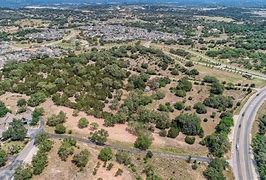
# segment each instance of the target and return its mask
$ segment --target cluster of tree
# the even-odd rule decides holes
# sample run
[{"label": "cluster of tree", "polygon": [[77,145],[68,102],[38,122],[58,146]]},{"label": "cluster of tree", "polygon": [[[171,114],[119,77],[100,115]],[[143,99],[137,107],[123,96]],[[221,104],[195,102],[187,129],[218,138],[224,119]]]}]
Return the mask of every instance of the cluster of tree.
[{"label": "cluster of tree", "polygon": [[192,55],[188,52],[182,49],[170,49],[170,53],[175,54],[179,56],[185,57],[185,58],[189,59],[191,56]]},{"label": "cluster of tree", "polygon": [[222,117],[222,118],[216,127],[216,131],[212,134],[208,136],[205,137],[204,140],[201,141],[201,144],[205,145],[208,147],[211,154],[217,157],[221,157],[230,150],[230,145],[228,137],[228,133],[229,134],[231,129],[233,126],[233,119],[230,113],[227,116],[226,113],[224,117]]},{"label": "cluster of tree", "polygon": [[229,97],[221,95],[216,95],[218,96],[211,96],[205,99],[203,103],[207,106],[213,108],[218,109],[222,111],[228,109],[226,108],[230,108],[234,106],[233,105],[232,97]]},{"label": "cluster of tree", "polygon": [[187,96],[186,95],[186,91],[187,92],[191,91],[192,87],[192,83],[189,81],[187,77],[182,77],[184,78],[179,79],[178,83],[176,87],[177,88],[172,89],[172,92],[174,92],[176,96],[183,97]]},{"label": "cluster of tree", "polygon": [[265,179],[266,177],[266,165],[265,154],[266,152],[264,146],[265,148],[266,143],[266,139],[265,135],[266,129],[266,115],[263,115],[259,120],[259,128],[257,133],[254,138],[253,136],[252,143],[252,144],[254,155],[255,160],[258,167],[258,171],[261,179]]},{"label": "cluster of tree", "polygon": [[212,159],[207,168],[204,172],[205,173],[203,173],[205,177],[209,180],[225,180],[226,178],[223,173],[226,168],[228,168],[229,165],[224,159],[220,158],[221,159],[217,158],[213,158],[215,159]]}]

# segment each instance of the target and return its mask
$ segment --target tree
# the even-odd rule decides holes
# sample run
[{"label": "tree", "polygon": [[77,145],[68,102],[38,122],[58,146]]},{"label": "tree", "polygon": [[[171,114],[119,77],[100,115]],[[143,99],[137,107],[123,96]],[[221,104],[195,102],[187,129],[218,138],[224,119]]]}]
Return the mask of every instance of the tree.
[{"label": "tree", "polygon": [[3,117],[9,112],[11,111],[7,108],[6,108],[5,104],[1,101],[0,102],[0,117]]},{"label": "tree", "polygon": [[178,110],[182,110],[184,107],[184,103],[180,102],[176,102],[174,105],[174,108]]},{"label": "tree", "polygon": [[99,152],[98,159],[99,159],[103,161],[108,161],[112,159],[113,154],[112,153],[112,149],[110,147],[106,147],[102,149],[101,148],[100,154]]},{"label": "tree", "polygon": [[179,134],[180,130],[177,128],[172,127],[168,130],[167,137],[173,138],[176,138]]},{"label": "tree", "polygon": [[189,78],[183,77],[185,78],[181,78],[178,82],[177,88],[178,90],[182,90],[187,92],[191,90],[192,88],[192,83],[187,79]]},{"label": "tree", "polygon": [[76,146],[76,140],[75,140],[71,138],[66,138],[68,139],[64,139],[58,151],[58,154],[61,159],[61,160],[66,161],[68,157],[74,153],[74,148],[72,147]]},{"label": "tree", "polygon": [[48,162],[48,156],[46,152],[38,151],[36,155],[33,156],[32,161],[32,165],[33,173],[34,175],[38,175],[42,173],[45,167],[47,166]]},{"label": "tree", "polygon": [[35,107],[39,105],[39,104],[44,102],[46,98],[46,95],[42,92],[38,92],[36,93],[31,95],[30,99],[29,99],[27,104],[30,106]]},{"label": "tree", "polygon": [[58,115],[53,114],[52,116],[48,118],[47,125],[50,126],[56,126],[57,124],[61,124],[65,122],[66,118],[66,114],[62,111],[60,111]]},{"label": "tree", "polygon": [[210,91],[211,93],[219,95],[223,93],[224,89],[224,86],[222,84],[218,83],[213,83],[211,86],[211,90]]},{"label": "tree", "polygon": [[55,127],[55,133],[58,134],[64,134],[66,131],[66,127],[62,124],[57,124]]},{"label": "tree", "polygon": [[81,118],[78,123],[78,127],[80,128],[84,128],[88,127],[89,121],[85,118]]},{"label": "tree", "polygon": [[150,146],[152,144],[152,140],[151,137],[150,137],[147,135],[143,133],[139,135],[134,144],[134,147],[138,148],[142,150],[147,150]]},{"label": "tree", "polygon": [[211,161],[208,166],[206,170],[205,170],[203,174],[204,174],[205,177],[209,180],[224,180],[226,179],[223,173],[224,170],[229,166],[227,162],[223,159],[220,159],[216,158],[212,160]]},{"label": "tree", "polygon": [[19,99],[17,102],[17,106],[20,107],[25,106],[27,103],[27,101],[23,98]]},{"label": "tree", "polygon": [[202,134],[202,129],[200,124],[200,120],[199,117],[194,114],[180,114],[180,115],[176,117],[174,121],[174,125],[176,128],[180,128],[180,129],[183,134],[190,135],[200,135],[201,132]]},{"label": "tree", "polygon": [[195,140],[195,137],[187,136],[185,138],[185,142],[189,144],[194,144]]},{"label": "tree", "polygon": [[193,108],[197,110],[195,111],[199,114],[206,114],[207,112],[207,110],[204,104],[200,102],[199,102],[195,104]]},{"label": "tree", "polygon": [[90,154],[88,150],[83,150],[78,154],[74,155],[72,162],[75,164],[76,164],[76,166],[82,169],[82,168],[86,166],[89,160],[89,158]]},{"label": "tree", "polygon": [[20,166],[16,168],[14,176],[14,180],[30,180],[32,177],[33,176],[32,167],[31,167],[28,165],[24,166]]},{"label": "tree", "polygon": [[208,75],[204,77],[203,80],[204,82],[211,83],[218,83],[219,81],[216,77],[210,76],[209,77]]},{"label": "tree", "polygon": [[93,142],[99,145],[104,145],[107,140],[107,138],[109,135],[107,131],[103,129],[101,129],[99,130],[94,132],[90,138],[92,142]]},{"label": "tree", "polygon": [[5,139],[9,139],[9,138],[13,141],[20,141],[24,140],[24,137],[25,139],[27,133],[27,129],[24,126],[23,122],[20,120],[18,120],[14,119],[10,124],[7,130],[3,132],[2,138],[3,137]]},{"label": "tree", "polygon": [[7,160],[8,156],[7,158],[7,153],[2,149],[0,149],[0,167],[4,166],[6,163],[8,159]]},{"label": "tree", "polygon": [[115,158],[116,156],[116,161],[121,164],[123,164],[127,166],[128,165],[131,163],[131,159],[128,152],[121,150],[120,150],[116,153]]}]

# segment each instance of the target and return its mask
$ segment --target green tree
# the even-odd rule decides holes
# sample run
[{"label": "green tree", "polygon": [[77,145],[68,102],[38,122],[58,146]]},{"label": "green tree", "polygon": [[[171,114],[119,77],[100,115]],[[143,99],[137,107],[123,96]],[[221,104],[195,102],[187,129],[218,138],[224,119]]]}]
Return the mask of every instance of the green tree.
[{"label": "green tree", "polygon": [[76,164],[76,166],[82,169],[83,168],[86,166],[89,160],[89,158],[90,154],[88,150],[83,150],[78,154],[74,155],[72,162],[75,164]]},{"label": "green tree", "polygon": [[89,121],[85,118],[81,118],[78,123],[78,127],[80,128],[84,128],[88,127]]},{"label": "green tree", "polygon": [[55,127],[55,133],[58,134],[64,134],[66,131],[66,127],[62,124],[57,124]]},{"label": "green tree", "polygon": [[100,130],[93,132],[91,137],[90,138],[91,141],[99,145],[104,145],[107,140],[107,139],[109,135],[107,131],[103,129],[100,129]]},{"label": "green tree", "polygon": [[150,138],[147,134],[141,133],[137,138],[134,144],[134,147],[138,148],[142,150],[147,150],[150,146],[152,143],[152,141],[151,136]]},{"label": "green tree", "polygon": [[7,108],[6,108],[5,104],[1,101],[0,102],[0,117],[3,117],[9,112],[11,111]]},{"label": "green tree", "polygon": [[25,139],[27,132],[27,130],[24,126],[23,122],[20,120],[18,120],[14,119],[9,125],[8,129],[7,130],[3,132],[2,137],[5,139],[9,139],[9,138],[13,141],[21,141]]},{"label": "green tree", "polygon": [[116,156],[116,161],[121,164],[123,164],[127,166],[128,165],[131,163],[131,159],[129,153],[128,153],[125,151],[120,150],[116,153],[115,158]]},{"label": "green tree", "polygon": [[199,102],[195,104],[193,108],[197,110],[195,111],[199,114],[206,114],[207,112],[207,110],[204,104],[200,102]]},{"label": "green tree", "polygon": [[113,155],[112,150],[110,147],[106,147],[102,149],[101,148],[100,154],[99,152],[98,159],[99,159],[103,161],[107,161],[111,160]]},{"label": "green tree", "polygon": [[30,180],[32,177],[33,176],[32,167],[27,165],[28,166],[20,166],[16,168],[14,176],[14,180]]},{"label": "green tree", "polygon": [[27,101],[23,98],[19,99],[17,102],[17,106],[20,107],[25,106],[27,103]]},{"label": "green tree", "polygon": [[48,156],[46,152],[38,151],[36,155],[33,156],[32,161],[32,165],[33,173],[34,175],[38,175],[42,173],[44,169],[48,164]]},{"label": "green tree", "polygon": [[0,167],[4,166],[6,163],[8,159],[7,160],[8,156],[7,158],[7,153],[2,149],[0,149]]}]

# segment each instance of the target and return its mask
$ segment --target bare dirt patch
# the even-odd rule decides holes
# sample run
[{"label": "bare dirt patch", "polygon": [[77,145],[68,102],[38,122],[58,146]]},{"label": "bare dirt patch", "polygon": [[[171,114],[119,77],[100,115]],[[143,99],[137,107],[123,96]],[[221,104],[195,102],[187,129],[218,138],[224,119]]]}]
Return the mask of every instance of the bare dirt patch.
[{"label": "bare dirt patch", "polygon": [[[73,157],[73,155],[69,157],[67,161],[62,161],[59,157],[57,153],[58,149],[60,146],[60,141],[55,141],[54,147],[51,151],[48,156],[48,160],[49,162],[43,173],[39,176],[36,176],[32,179],[37,180],[45,180],[50,179],[63,180],[78,179],[82,180],[89,179],[95,180],[99,178],[101,178],[105,180],[133,180],[132,176],[128,170],[126,168],[119,164],[114,161],[111,161],[114,165],[111,171],[107,171],[105,167],[101,167],[103,166],[103,162],[98,160],[99,149],[97,149],[87,146],[88,145],[78,143],[78,149],[77,147],[74,154],[79,152],[81,150],[85,149],[89,150],[90,154],[90,158],[88,163],[86,167],[85,167],[83,171],[80,171],[71,161]],[[123,170],[123,174],[120,176],[116,177],[114,176],[118,168],[120,168]],[[93,175],[93,171],[96,166],[97,162],[100,162],[101,164],[98,170],[96,175]]]}]

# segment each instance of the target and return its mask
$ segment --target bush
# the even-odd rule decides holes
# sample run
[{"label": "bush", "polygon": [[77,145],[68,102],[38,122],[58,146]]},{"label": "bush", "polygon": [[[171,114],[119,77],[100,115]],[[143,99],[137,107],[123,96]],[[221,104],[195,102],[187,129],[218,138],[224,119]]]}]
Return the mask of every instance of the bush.
[{"label": "bush", "polygon": [[187,136],[185,138],[185,142],[189,144],[194,144],[195,140],[195,137]]},{"label": "bush", "polygon": [[66,131],[66,127],[62,124],[57,124],[55,127],[55,133],[58,134],[64,134]]},{"label": "bush", "polygon": [[80,128],[84,128],[88,127],[89,121],[85,118],[81,118],[78,123],[78,127]]},{"label": "bush", "polygon": [[176,96],[181,97],[185,97],[186,95],[186,91],[182,90],[177,90],[175,93]]},{"label": "bush", "polygon": [[103,161],[108,161],[112,159],[113,154],[112,153],[112,149],[110,147],[106,147],[104,148],[100,151],[100,152],[98,156],[98,160],[99,159]]},{"label": "bush", "polygon": [[192,83],[187,79],[189,78],[183,77],[185,78],[181,78],[178,82],[178,84],[176,88],[178,90],[182,90],[186,92],[190,91],[192,88]]},{"label": "bush", "polygon": [[210,76],[206,75],[208,76],[206,76],[203,78],[203,82],[212,83],[218,83],[219,81],[216,77]]},{"label": "bush", "polygon": [[151,137],[150,137],[147,135],[142,133],[142,134],[139,135],[134,144],[134,147],[138,148],[142,150],[147,150],[150,146],[152,144],[152,140]]},{"label": "bush", "polygon": [[76,141],[74,139],[68,138],[66,139],[64,139],[58,151],[58,154],[61,160],[66,161],[68,157],[74,153],[74,148],[72,147],[76,146]]},{"label": "bush", "polygon": [[177,128],[172,127],[168,130],[167,137],[172,138],[176,138],[179,134],[180,130]]}]

